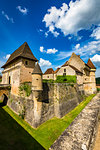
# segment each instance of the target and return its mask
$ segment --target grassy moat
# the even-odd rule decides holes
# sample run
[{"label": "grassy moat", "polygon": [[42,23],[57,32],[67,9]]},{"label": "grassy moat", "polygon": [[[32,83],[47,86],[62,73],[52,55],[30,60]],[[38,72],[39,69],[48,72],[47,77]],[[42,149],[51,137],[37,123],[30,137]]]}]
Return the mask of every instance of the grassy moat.
[{"label": "grassy moat", "polygon": [[0,111],[0,150],[8,150],[6,149],[13,150],[37,150],[48,149],[61,134],[71,123],[84,108],[92,99],[95,95],[96,94],[93,94],[89,96],[83,101],[74,109],[70,112],[60,119],[55,117],[47,121],[41,125],[36,129],[33,128],[27,123],[23,120],[17,115],[7,106],[2,106],[1,104]]}]

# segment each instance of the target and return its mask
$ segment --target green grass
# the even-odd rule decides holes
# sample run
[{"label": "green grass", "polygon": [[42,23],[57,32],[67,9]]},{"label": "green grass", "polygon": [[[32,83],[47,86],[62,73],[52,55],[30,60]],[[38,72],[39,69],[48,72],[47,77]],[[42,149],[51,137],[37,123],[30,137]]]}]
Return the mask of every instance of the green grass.
[{"label": "green grass", "polygon": [[[0,150],[44,150],[44,148],[30,135],[27,131],[26,132],[22,126],[21,128],[21,125],[16,122],[9,114],[10,113],[12,113],[16,118],[17,120],[17,116],[13,114],[11,110],[10,112],[10,110],[6,105],[4,108],[0,107]],[[6,112],[7,111],[9,112]],[[19,118],[18,119],[19,121]]]},{"label": "green grass", "polygon": [[[48,149],[61,134],[72,122],[77,116],[84,108],[90,101],[95,95],[95,94],[88,96],[84,101],[83,101],[73,110],[67,114],[62,118],[60,119],[55,117],[47,121],[41,125],[36,129],[33,128],[27,123],[23,120],[17,115],[14,113],[13,112],[8,106],[4,106],[3,109],[4,110],[21,125],[31,136],[35,139],[46,149]],[[28,150],[30,150],[29,148]]]}]

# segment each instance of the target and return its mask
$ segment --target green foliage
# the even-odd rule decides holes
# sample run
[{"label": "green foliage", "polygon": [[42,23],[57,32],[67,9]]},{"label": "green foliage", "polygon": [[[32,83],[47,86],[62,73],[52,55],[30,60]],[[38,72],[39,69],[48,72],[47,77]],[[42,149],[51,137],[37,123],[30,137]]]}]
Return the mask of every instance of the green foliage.
[{"label": "green foliage", "polygon": [[19,113],[19,117],[22,119],[26,118],[25,117],[25,109],[23,109],[22,112]]},{"label": "green foliage", "polygon": [[[43,83],[76,83],[76,76],[74,75],[68,75],[66,76],[58,75],[55,81],[52,79],[50,79],[46,80],[48,79],[43,79]],[[72,86],[73,86],[73,85],[72,84]]]},{"label": "green foliage", "polygon": [[31,85],[30,85],[26,82],[22,84],[21,84],[19,88],[20,92],[21,95],[23,92],[24,90],[27,97],[30,96],[31,92]]},{"label": "green foliage", "polygon": [[0,82],[2,82],[2,79],[0,79]]},{"label": "green foliage", "polygon": [[76,83],[76,76],[74,75],[70,75],[64,76],[58,75],[60,76],[57,76],[56,82],[59,83]]},{"label": "green foliage", "polygon": [[43,83],[54,83],[54,81],[55,80],[51,79],[46,80],[48,79],[43,79]]},{"label": "green foliage", "polygon": [[22,129],[24,128],[27,132],[41,144],[45,149],[49,149],[49,148],[54,142],[61,134],[72,122],[77,116],[85,107],[91,100],[95,95],[96,94],[92,94],[79,104],[77,107],[67,114],[62,118],[60,119],[55,117],[47,121],[41,125],[36,129],[32,128],[28,123],[23,120],[17,115],[7,106],[3,107],[3,109],[23,127]]},{"label": "green foliage", "polygon": [[96,84],[100,84],[100,77],[99,77],[97,78],[96,79]]},{"label": "green foliage", "polygon": [[100,90],[100,88],[97,88],[98,93]]}]

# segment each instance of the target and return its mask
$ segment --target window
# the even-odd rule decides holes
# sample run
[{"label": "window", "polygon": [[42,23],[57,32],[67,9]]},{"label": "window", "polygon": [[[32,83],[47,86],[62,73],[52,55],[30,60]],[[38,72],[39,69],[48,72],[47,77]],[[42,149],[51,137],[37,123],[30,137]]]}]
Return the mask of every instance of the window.
[{"label": "window", "polygon": [[49,76],[46,77],[49,78]]},{"label": "window", "polygon": [[63,76],[66,76],[66,73],[63,73]]},{"label": "window", "polygon": [[64,69],[64,72],[66,72],[66,69]]},{"label": "window", "polygon": [[28,65],[28,61],[25,61],[25,65]]}]

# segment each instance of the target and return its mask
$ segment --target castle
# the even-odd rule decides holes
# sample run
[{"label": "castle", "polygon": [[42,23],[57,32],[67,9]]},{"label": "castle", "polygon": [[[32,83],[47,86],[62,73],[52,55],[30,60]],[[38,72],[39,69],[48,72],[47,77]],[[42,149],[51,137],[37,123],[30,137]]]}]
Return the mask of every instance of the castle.
[{"label": "castle", "polygon": [[[24,119],[33,127],[37,127],[44,122],[49,119],[50,119],[55,116],[60,118],[73,109],[83,100],[83,95],[86,94],[96,93],[95,72],[97,70],[89,58],[87,65],[77,54],[73,53],[69,60],[60,68],[59,68],[55,71],[54,72],[52,68],[47,70],[44,74],[42,72],[37,60],[30,49],[27,43],[26,42],[22,45],[19,48],[13,52],[7,61],[2,67],[4,69],[2,73],[2,85],[9,85],[11,86],[11,90],[8,99],[8,104],[11,109],[19,115],[24,115]],[[42,78],[45,79],[51,79],[56,80],[57,75],[76,75],[77,79],[77,83],[73,84],[73,85],[65,83],[42,83]],[[24,83],[30,84],[31,92],[29,96],[21,95],[20,94],[20,89],[19,87]]]},{"label": "castle", "polygon": [[51,68],[47,69],[45,73],[43,75],[43,79],[48,79],[46,80],[51,79],[56,80],[56,77],[59,75],[64,75],[62,76],[71,75],[76,75],[77,79],[77,84],[79,85],[83,85],[83,88],[86,94],[92,94],[96,92],[96,88],[95,75],[96,68],[90,59],[89,58],[87,65],[80,57],[80,55],[75,55],[77,54],[73,53],[72,54],[68,61],[65,62],[61,67],[62,68],[57,68],[57,70],[55,71]]}]

